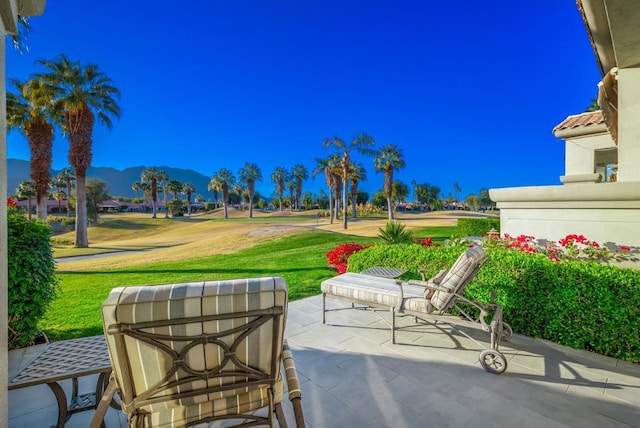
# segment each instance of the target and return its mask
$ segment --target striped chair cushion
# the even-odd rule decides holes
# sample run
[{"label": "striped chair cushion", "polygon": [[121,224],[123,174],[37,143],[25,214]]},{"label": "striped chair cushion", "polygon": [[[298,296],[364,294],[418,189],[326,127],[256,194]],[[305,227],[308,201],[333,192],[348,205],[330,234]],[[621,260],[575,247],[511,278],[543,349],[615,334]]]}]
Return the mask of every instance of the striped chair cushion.
[{"label": "striped chair cushion", "polygon": [[[164,411],[160,411],[146,415],[144,426],[174,428],[183,427],[189,424],[221,416],[243,414],[266,407],[268,403],[267,387],[264,387],[244,394],[233,396],[223,400],[209,401],[199,404],[187,406],[170,408]],[[278,382],[274,387],[275,403],[281,403],[283,396],[283,382]]]},{"label": "striped chair cushion", "polygon": [[[194,380],[189,371],[201,372],[233,371],[239,367],[226,358],[224,348],[214,343],[199,343],[176,340],[180,337],[192,338],[241,327],[253,318],[234,318],[232,314],[278,307],[284,308],[284,315],[279,318],[280,337],[274,338],[273,320],[262,325],[241,340],[234,354],[241,363],[263,373],[270,373],[274,357],[280,362],[287,305],[287,285],[282,277],[269,277],[219,281],[210,281],[150,286],[119,287],[112,291],[101,308],[106,333],[112,325],[125,324],[138,325],[149,322],[161,322],[162,325],[145,328],[146,332],[173,336],[175,340],[160,340],[161,347],[128,335],[124,335],[124,350],[113,334],[105,334],[124,410],[130,413],[136,409],[146,412],[159,412],[181,406],[187,406],[175,412],[187,412],[186,417],[191,417],[191,412],[206,412],[207,406],[229,412],[240,403],[240,407],[264,406],[266,394],[262,392],[249,392],[248,388],[233,388],[234,384],[245,379],[241,376],[209,377],[206,381],[200,378]],[[222,319],[203,322],[178,323],[181,319],[217,314],[230,315]],[[245,331],[241,330],[217,339],[229,346]],[[169,381],[176,383],[166,388],[157,390],[151,397],[144,397],[146,391]],[[184,360],[185,366],[174,371],[174,359]],[[273,377],[278,379],[278,389],[282,389],[278,364]],[[139,407],[141,397],[154,399]],[[218,387],[220,391],[206,393],[205,389]],[[211,405],[208,401],[226,399]]]},{"label": "striped chair cushion", "polygon": [[487,259],[487,255],[485,251],[482,247],[477,246],[467,250],[460,256],[441,281],[439,285],[440,290],[436,291],[431,298],[431,304],[442,311],[448,310],[455,303],[454,294],[462,294],[467,284],[473,280],[478,271]]}]

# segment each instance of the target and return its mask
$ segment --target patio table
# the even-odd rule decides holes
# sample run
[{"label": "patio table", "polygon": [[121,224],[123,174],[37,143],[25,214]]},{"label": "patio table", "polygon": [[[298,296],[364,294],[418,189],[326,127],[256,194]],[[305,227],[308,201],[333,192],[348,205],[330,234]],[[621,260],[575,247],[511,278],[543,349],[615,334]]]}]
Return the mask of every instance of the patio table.
[{"label": "patio table", "polygon": [[[43,347],[43,351],[24,367],[19,369],[16,375],[9,379],[8,389],[10,390],[42,384],[48,385],[55,395],[58,406],[58,414],[57,427],[62,428],[73,413],[95,409],[106,386],[111,369],[111,365],[104,336],[97,336],[54,342]],[[78,395],[78,378],[98,374],[95,392]],[[72,382],[72,398],[68,401],[60,382],[69,378]]]}]

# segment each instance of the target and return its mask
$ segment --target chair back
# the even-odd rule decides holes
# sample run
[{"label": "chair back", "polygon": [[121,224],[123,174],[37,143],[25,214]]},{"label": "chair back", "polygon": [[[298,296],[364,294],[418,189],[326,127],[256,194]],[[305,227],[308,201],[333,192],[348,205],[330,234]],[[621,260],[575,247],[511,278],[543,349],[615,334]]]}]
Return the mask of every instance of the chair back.
[{"label": "chair back", "polygon": [[231,397],[281,382],[280,367],[287,303],[287,285],[282,277],[268,277],[219,281],[205,281],[149,286],[120,287],[112,290],[102,307],[105,335],[123,410],[128,413],[144,414]]},{"label": "chair back", "polygon": [[476,274],[485,262],[488,256],[485,250],[479,246],[475,246],[465,251],[457,260],[439,284],[439,290],[435,292],[431,298],[431,304],[443,312],[448,310],[455,305],[457,295],[461,295],[464,291],[467,285],[474,279]]}]

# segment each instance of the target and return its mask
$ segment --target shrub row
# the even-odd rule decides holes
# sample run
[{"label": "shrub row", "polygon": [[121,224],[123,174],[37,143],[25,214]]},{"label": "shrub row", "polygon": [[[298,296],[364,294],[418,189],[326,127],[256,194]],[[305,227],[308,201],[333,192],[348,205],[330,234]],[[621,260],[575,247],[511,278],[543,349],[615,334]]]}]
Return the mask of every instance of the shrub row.
[{"label": "shrub row", "polygon": [[[504,318],[517,332],[533,337],[542,338],[578,349],[585,349],[604,355],[636,363],[640,363],[640,271],[620,268],[588,261],[568,261],[557,263],[541,256],[490,247],[488,260],[477,276],[477,280],[467,288],[467,296],[488,303],[492,289],[497,293],[496,301],[504,306]],[[458,247],[424,247],[416,245],[396,245],[392,246],[375,246],[360,251],[349,258],[348,271],[359,272],[369,267],[382,265],[407,269],[402,279],[420,278],[417,269],[424,268],[428,276],[433,276],[441,269],[449,268],[456,259],[466,249]]]},{"label": "shrub row", "polygon": [[42,221],[29,222],[26,216],[15,208],[9,208],[7,217],[8,223],[8,339],[9,350],[31,344],[39,333],[37,325],[51,302],[56,296],[58,289],[58,282],[55,276],[55,266],[49,239],[51,231],[48,225]]},{"label": "shrub row", "polygon": [[500,230],[500,218],[459,218],[457,221],[458,231],[461,236],[483,236],[493,228],[494,229],[499,232]]}]

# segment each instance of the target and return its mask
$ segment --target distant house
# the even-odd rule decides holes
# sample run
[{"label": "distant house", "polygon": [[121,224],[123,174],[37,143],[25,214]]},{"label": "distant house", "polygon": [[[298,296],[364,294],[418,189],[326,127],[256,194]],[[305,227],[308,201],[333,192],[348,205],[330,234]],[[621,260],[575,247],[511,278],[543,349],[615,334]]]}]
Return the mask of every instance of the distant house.
[{"label": "distant house", "polygon": [[553,129],[554,135],[565,141],[565,174],[559,178],[562,185],[491,189],[490,196],[500,210],[501,220],[501,232],[516,235],[524,234],[555,241],[569,234],[578,233],[598,242],[640,246],[640,33],[638,25],[640,21],[640,1],[578,0],[577,4],[582,16],[602,74],[598,97],[602,111],[570,115]]},{"label": "distant house", "polygon": [[[47,202],[47,210],[48,214],[55,215],[66,215],[68,202],[65,200],[58,201],[49,199]],[[28,208],[28,200],[18,200],[18,207],[26,211]],[[35,198],[31,200],[31,207],[32,213],[36,213],[36,202]]]},{"label": "distant house", "polygon": [[120,212],[137,211],[139,207],[138,204],[128,202],[113,200],[108,200],[103,202],[103,203],[99,205],[99,212]]}]

